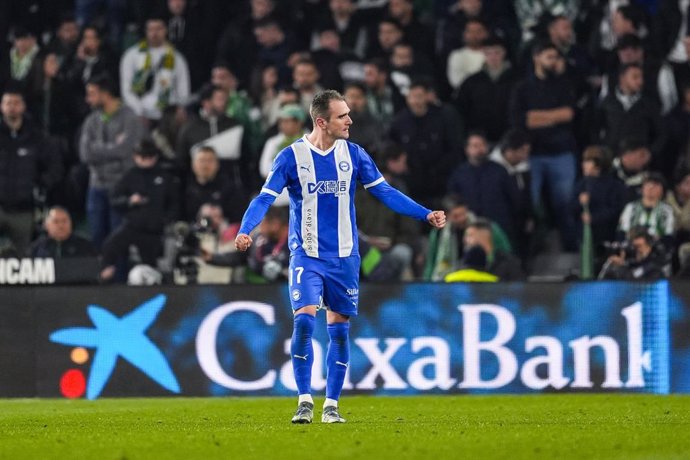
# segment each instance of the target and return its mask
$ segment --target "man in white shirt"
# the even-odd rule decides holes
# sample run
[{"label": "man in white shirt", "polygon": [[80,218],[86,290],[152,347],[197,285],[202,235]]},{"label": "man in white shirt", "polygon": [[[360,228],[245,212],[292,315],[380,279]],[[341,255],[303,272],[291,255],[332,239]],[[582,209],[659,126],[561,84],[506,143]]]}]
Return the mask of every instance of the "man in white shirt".
[{"label": "man in white shirt", "polygon": [[121,93],[124,101],[138,115],[144,119],[155,122],[160,120],[164,110],[171,106],[177,106],[180,114],[190,94],[190,78],[188,66],[184,57],[167,40],[167,27],[163,18],[151,17],[146,21],[146,38],[128,49],[124,54],[120,64]]}]

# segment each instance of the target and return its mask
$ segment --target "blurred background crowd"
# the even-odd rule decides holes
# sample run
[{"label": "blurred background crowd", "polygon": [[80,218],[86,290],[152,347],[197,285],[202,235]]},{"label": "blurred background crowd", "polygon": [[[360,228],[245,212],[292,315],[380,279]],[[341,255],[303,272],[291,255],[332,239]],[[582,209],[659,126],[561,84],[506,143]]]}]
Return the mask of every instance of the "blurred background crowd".
[{"label": "blurred background crowd", "polygon": [[356,195],[363,280],[497,281],[585,278],[652,279],[690,274],[690,0],[23,0],[0,3],[0,88],[2,92],[0,134],[0,257],[97,258],[100,282],[161,283],[261,283],[285,279],[289,253],[287,195],[280,196],[259,228],[250,253],[235,253],[233,242],[248,201],[259,189],[277,153],[310,130],[309,104],[316,91],[327,88],[342,91],[351,110],[350,140],[366,147],[389,182],[429,208],[446,210],[450,224],[436,232],[390,211],[364,191]]}]

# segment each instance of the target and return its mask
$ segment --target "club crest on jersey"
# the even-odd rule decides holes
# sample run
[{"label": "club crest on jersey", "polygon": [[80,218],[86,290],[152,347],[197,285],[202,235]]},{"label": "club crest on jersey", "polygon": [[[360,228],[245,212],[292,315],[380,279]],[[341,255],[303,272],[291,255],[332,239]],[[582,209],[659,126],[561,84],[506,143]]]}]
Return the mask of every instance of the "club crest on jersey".
[{"label": "club crest on jersey", "polygon": [[301,293],[299,289],[294,289],[291,294],[293,300],[295,301],[299,301],[301,298]]},{"label": "club crest on jersey", "polygon": [[343,172],[347,172],[349,171],[351,166],[350,165],[347,161],[340,161],[338,165],[339,169]]},{"label": "club crest on jersey", "polygon": [[325,194],[332,194],[337,195],[348,192],[347,181],[342,181],[329,180],[325,181],[318,181],[315,183],[307,183],[308,193]]}]

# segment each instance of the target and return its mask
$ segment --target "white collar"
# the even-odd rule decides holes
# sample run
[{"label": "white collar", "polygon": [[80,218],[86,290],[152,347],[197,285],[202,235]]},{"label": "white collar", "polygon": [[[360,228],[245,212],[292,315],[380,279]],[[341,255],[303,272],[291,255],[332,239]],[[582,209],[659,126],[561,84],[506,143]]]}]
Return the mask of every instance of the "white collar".
[{"label": "white collar", "polygon": [[331,153],[342,139],[337,139],[334,143],[328,150],[324,151],[318,148],[311,143],[308,139],[306,133],[302,138],[302,140],[306,143],[309,148],[317,153],[322,156],[326,156]]}]

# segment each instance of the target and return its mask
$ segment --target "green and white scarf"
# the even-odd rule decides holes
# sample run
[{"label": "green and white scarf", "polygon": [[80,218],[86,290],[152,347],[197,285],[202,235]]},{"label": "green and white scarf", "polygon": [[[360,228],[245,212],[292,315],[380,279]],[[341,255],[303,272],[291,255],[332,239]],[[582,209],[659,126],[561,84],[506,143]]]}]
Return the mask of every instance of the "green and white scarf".
[{"label": "green and white scarf", "polygon": [[131,83],[132,92],[140,98],[153,89],[157,77],[160,88],[157,104],[158,108],[162,110],[168,106],[173,82],[173,72],[175,65],[175,49],[169,44],[166,45],[166,51],[158,64],[154,66],[152,62],[152,58],[147,41],[143,40],[138,44],[139,52],[142,57],[140,66],[134,74]]}]

